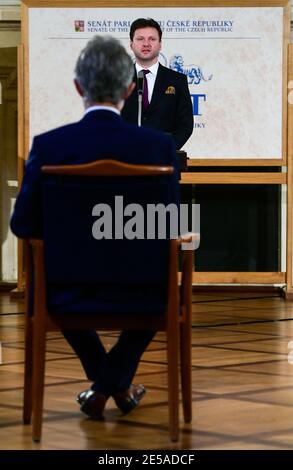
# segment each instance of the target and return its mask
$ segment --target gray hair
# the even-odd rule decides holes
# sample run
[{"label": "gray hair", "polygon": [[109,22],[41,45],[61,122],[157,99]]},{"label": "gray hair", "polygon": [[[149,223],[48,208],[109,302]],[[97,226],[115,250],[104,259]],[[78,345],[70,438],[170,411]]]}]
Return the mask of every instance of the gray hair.
[{"label": "gray hair", "polygon": [[119,41],[112,37],[108,36],[96,36],[90,40],[82,51],[77,61],[75,69],[76,79],[84,92],[84,96],[91,102],[97,102],[101,103],[106,102],[117,104],[123,99],[123,94],[132,81],[134,74],[133,61]]}]

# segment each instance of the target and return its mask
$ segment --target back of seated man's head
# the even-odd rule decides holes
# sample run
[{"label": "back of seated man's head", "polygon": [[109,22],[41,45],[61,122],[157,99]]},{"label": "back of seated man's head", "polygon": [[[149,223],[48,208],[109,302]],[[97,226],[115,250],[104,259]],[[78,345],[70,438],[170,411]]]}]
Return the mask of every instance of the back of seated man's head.
[{"label": "back of seated man's head", "polygon": [[84,98],[89,103],[111,103],[115,105],[121,101],[126,91],[133,79],[133,61],[119,41],[109,36],[96,36],[90,40],[82,51],[77,61],[75,69],[75,76]]}]

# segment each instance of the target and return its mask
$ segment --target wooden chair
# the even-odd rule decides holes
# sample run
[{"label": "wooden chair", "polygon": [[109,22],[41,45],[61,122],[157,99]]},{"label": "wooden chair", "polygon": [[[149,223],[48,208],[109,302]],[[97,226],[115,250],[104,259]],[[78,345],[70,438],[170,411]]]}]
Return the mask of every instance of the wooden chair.
[{"label": "wooden chair", "polygon": [[[96,314],[81,311],[62,314],[54,312],[48,305],[48,285],[50,281],[50,267],[45,253],[48,249],[46,235],[43,240],[29,240],[26,245],[27,253],[27,305],[25,335],[25,374],[23,420],[25,424],[29,424],[32,416],[32,432],[33,440],[38,442],[41,438],[44,388],[46,340],[46,332],[64,329],[91,329],[102,330],[143,329],[147,328],[166,332],[167,340],[168,391],[169,413],[169,428],[172,441],[178,441],[179,411],[179,389],[178,378],[179,354],[180,364],[184,422],[190,422],[192,418],[191,375],[191,311],[192,251],[183,251],[181,284],[178,288],[178,249],[183,242],[190,242],[193,236],[189,235],[179,239],[166,240],[168,253],[167,262],[167,297],[164,310],[157,314],[135,312],[127,313],[103,312],[99,307]],[[45,176],[52,175],[62,185],[67,185],[73,178],[78,177],[78,184],[87,185],[87,181],[92,185],[104,184],[108,177],[115,179],[115,184],[122,177],[133,178],[137,181],[141,178],[155,177],[155,185],[160,184],[160,177],[166,175],[170,178],[173,171],[173,167],[131,165],[109,160],[102,160],[90,164],[66,166],[49,166],[41,168]],[[70,269],[74,271],[74,258]],[[50,247],[50,259],[52,256],[52,247]],[[45,218],[46,214],[46,203],[44,203]],[[33,289],[33,296],[29,295]]]}]

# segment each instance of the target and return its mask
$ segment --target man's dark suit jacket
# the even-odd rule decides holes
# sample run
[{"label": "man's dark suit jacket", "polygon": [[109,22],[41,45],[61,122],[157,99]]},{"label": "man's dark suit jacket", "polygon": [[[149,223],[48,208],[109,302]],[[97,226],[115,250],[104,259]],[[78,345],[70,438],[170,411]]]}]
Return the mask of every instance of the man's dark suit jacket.
[{"label": "man's dark suit jacket", "polygon": [[[180,73],[167,68],[159,64],[159,66],[154,88],[151,102],[146,111],[143,110],[142,117],[142,126],[159,130],[163,132],[171,134],[175,142],[177,151],[183,146],[191,135],[193,130],[193,116],[192,105],[186,76]],[[134,91],[126,102],[122,112],[122,117],[129,123],[137,124],[138,120],[138,97],[137,90]],[[135,71],[135,81],[137,79]]]},{"label": "man's dark suit jacket", "polygon": [[175,148],[171,138],[153,130],[135,126],[127,123],[117,114],[110,111],[98,110],[89,112],[78,122],[61,127],[35,137],[26,166],[21,190],[17,198],[11,221],[11,228],[14,234],[20,238],[42,238],[41,177],[40,169],[44,165],[59,165],[88,163],[99,159],[110,158],[132,164],[163,164],[175,166],[174,183],[174,202],[176,202],[178,188],[177,183],[178,177]]}]

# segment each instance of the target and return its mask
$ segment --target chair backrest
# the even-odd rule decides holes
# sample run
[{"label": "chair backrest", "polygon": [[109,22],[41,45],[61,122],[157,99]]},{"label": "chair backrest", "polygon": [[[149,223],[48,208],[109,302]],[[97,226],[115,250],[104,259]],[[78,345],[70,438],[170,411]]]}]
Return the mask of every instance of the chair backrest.
[{"label": "chair backrest", "polygon": [[[51,166],[43,167],[42,195],[43,201],[45,261],[48,297],[47,302],[49,310],[55,313],[91,312],[152,313],[160,313],[165,310],[167,299],[169,256],[168,226],[165,239],[147,239],[147,205],[163,204],[165,207],[174,202],[174,181],[171,176],[173,171],[173,167],[131,165],[109,160],[101,160],[93,163],[82,165]],[[129,235],[134,232],[143,238],[129,239]],[[102,232],[106,238],[99,239]],[[123,228],[128,234],[128,239],[123,232]]]}]

